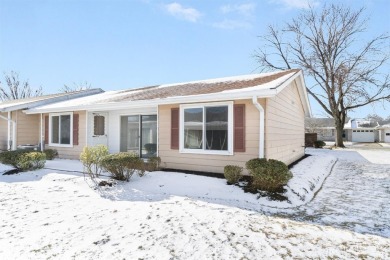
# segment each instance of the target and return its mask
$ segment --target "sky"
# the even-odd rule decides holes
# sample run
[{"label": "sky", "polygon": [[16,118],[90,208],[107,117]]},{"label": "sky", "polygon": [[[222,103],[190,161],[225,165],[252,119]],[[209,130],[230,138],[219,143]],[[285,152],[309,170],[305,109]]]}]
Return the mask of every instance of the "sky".
[{"label": "sky", "polygon": [[[154,85],[250,74],[260,72],[254,56],[255,50],[260,46],[259,35],[265,34],[268,25],[282,25],[298,15],[303,10],[308,7],[309,2],[314,6],[319,7],[325,3],[341,3],[356,8],[365,7],[369,19],[367,37],[390,31],[390,0],[350,0],[336,1],[314,0],[282,0],[240,1],[216,0],[212,1],[158,0],[37,0],[0,0],[0,81],[4,81],[3,73],[18,72],[20,80],[27,80],[32,87],[42,87],[44,94],[57,93],[64,85],[73,86],[87,82],[94,88],[101,88],[106,91]],[[359,109],[349,115],[353,117],[364,117],[371,112],[384,117],[390,116],[390,105],[379,104]],[[313,116],[326,117],[325,111],[311,98]]]}]

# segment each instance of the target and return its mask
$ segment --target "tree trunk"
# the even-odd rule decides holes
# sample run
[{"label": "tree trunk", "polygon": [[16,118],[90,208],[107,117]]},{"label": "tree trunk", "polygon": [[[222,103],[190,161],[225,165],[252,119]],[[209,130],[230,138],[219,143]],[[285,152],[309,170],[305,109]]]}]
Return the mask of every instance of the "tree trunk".
[{"label": "tree trunk", "polygon": [[336,131],[335,146],[338,147],[345,147],[343,141],[343,136],[344,124],[345,123],[339,122],[343,120],[337,120],[336,118],[336,125],[335,123]]}]

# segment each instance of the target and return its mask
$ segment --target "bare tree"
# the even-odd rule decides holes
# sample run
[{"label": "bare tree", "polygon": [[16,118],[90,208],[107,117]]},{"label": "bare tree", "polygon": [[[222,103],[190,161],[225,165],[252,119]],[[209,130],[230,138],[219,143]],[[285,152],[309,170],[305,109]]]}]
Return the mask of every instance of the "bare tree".
[{"label": "bare tree", "polygon": [[379,101],[390,101],[390,82],[388,62],[390,56],[389,45],[389,34],[383,34],[366,41],[367,37],[363,34],[366,30],[367,20],[363,16],[364,8],[356,10],[338,5],[327,5],[317,12],[313,6],[303,12],[295,19],[288,23],[280,31],[274,26],[269,26],[269,33],[260,37],[263,46],[255,51],[255,58],[259,63],[262,70],[290,69],[295,67],[302,68],[313,84],[307,87],[307,91],[334,120],[336,129],[336,146],[344,147],[342,136],[344,126],[348,111]]},{"label": "bare tree", "polygon": [[43,94],[42,91],[42,87],[40,87],[36,89],[32,89],[29,84],[28,81],[20,82],[19,78],[19,74],[17,72],[11,71],[9,74],[5,73],[4,74],[5,81],[7,86],[3,86],[1,81],[0,84],[0,100],[2,101],[20,99],[31,97],[41,96]]},{"label": "bare tree", "polygon": [[71,87],[67,85],[63,85],[65,86],[60,89],[60,92],[68,93],[71,92],[80,91],[90,89],[92,88],[90,82],[89,84],[86,80],[85,82],[81,82],[80,84],[73,83],[73,85],[75,86]]}]

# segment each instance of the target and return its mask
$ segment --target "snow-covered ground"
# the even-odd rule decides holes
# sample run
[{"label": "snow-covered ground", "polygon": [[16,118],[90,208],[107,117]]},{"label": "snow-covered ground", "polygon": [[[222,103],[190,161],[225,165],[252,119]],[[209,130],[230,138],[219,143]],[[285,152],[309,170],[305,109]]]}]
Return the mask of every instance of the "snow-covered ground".
[{"label": "snow-covered ground", "polygon": [[[0,259],[40,259],[44,258],[77,259],[229,259],[246,258],[250,259],[271,258],[372,258],[386,259],[390,257],[390,210],[388,205],[390,184],[390,151],[373,151],[365,155],[352,150],[339,151],[308,149],[310,156],[296,165],[292,170],[295,177],[289,182],[286,193],[290,201],[273,201],[243,192],[239,187],[226,185],[225,180],[179,173],[163,172],[148,173],[144,178],[136,176],[128,183],[120,183],[113,187],[93,189],[90,181],[83,178],[81,165],[78,161],[63,160],[47,161],[46,169],[9,176],[0,176]],[[372,159],[380,160],[381,164],[371,164]],[[1,164],[0,172],[6,168]]]}]

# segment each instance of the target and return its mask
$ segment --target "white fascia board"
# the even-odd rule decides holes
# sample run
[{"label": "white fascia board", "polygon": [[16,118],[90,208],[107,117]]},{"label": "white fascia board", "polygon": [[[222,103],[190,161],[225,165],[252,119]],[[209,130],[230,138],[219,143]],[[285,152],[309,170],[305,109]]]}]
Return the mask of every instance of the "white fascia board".
[{"label": "white fascia board", "polygon": [[[8,107],[1,110],[1,112],[5,112],[14,111],[22,109],[33,109],[37,107],[48,105],[54,103],[65,101],[78,98],[95,95],[98,94],[105,92],[104,91],[100,89],[92,89],[90,90],[76,93],[72,93],[67,95],[63,95],[55,97],[49,97],[45,99],[34,101],[28,102],[21,104]],[[28,110],[24,110],[23,112],[27,111]]]},{"label": "white fascia board", "polygon": [[276,95],[277,91],[274,89],[268,89],[266,90],[257,91],[227,92],[222,92],[210,94],[206,94],[193,96],[187,96],[169,97],[164,99],[142,100],[138,101],[116,102],[97,104],[87,105],[83,105],[68,107],[63,107],[43,109],[39,109],[39,107],[35,109],[26,110],[22,111],[27,114],[31,114],[48,113],[55,112],[78,111],[82,110],[91,111],[108,111],[124,109],[144,107],[152,107],[160,105],[175,104],[197,103],[200,102],[210,102],[231,100],[246,99],[252,99],[253,95],[263,98],[272,97]]}]

